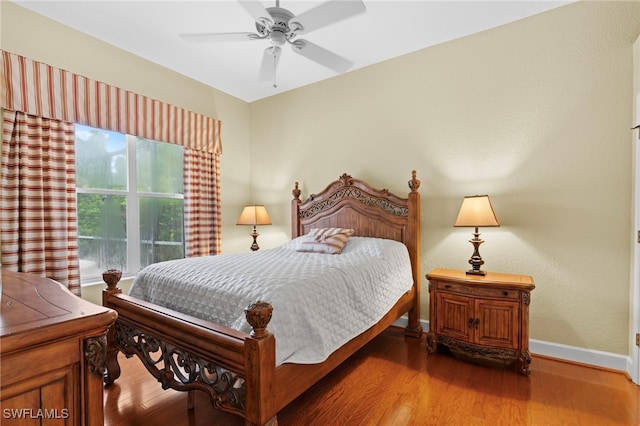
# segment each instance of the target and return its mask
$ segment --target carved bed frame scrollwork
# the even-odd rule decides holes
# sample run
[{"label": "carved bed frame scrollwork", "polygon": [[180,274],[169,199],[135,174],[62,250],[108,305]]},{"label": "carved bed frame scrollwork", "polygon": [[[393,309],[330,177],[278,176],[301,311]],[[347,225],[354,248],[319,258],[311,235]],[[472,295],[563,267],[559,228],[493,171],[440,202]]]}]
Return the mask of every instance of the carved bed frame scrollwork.
[{"label": "carved bed frame scrollwork", "polygon": [[118,319],[107,335],[105,385],[111,384],[122,374],[117,359],[118,353],[138,357],[153,376],[166,388],[189,392],[188,407],[193,408],[193,391],[205,391],[215,408],[243,416],[247,425],[276,425],[279,411],[403,315],[409,314],[405,335],[421,338],[422,330],[419,320],[420,294],[420,183],[414,170],[408,184],[410,191],[407,198],[398,197],[385,189],[379,190],[344,173],[317,195],[311,195],[304,203],[300,198],[301,193],[297,181],[292,192],[292,238],[306,234],[310,228],[327,227],[346,227],[354,229],[355,235],[393,239],[404,243],[408,249],[413,271],[414,285],[379,322],[337,350],[323,363],[308,365],[286,363],[275,367],[275,337],[267,330],[273,307],[268,302],[258,301],[245,308],[246,319],[252,328],[251,333],[245,333],[193,317],[122,294],[117,285],[121,276],[120,271],[110,270],[102,274],[107,286],[103,293],[103,304],[118,311]]}]

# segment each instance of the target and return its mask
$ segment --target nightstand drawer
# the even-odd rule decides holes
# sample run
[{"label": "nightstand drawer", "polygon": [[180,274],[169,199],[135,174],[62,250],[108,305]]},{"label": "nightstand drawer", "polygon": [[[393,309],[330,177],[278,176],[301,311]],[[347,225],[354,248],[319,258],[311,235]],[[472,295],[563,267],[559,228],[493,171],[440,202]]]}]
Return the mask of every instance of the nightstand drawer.
[{"label": "nightstand drawer", "polygon": [[519,300],[519,290],[508,289],[490,288],[444,282],[436,281],[435,284],[437,290],[467,295],[504,299]]}]

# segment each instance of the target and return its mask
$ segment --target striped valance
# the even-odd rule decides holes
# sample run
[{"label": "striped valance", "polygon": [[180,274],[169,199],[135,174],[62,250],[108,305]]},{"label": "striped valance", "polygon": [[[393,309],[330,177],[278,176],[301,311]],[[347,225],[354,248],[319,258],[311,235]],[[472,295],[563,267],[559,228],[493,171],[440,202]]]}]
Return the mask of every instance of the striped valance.
[{"label": "striped valance", "polygon": [[179,144],[196,150],[220,154],[222,150],[221,141],[221,124],[219,120],[161,102],[39,62],[5,51],[0,51],[0,70],[2,79],[0,89],[1,107],[37,116],[81,124],[138,136],[148,139]]}]

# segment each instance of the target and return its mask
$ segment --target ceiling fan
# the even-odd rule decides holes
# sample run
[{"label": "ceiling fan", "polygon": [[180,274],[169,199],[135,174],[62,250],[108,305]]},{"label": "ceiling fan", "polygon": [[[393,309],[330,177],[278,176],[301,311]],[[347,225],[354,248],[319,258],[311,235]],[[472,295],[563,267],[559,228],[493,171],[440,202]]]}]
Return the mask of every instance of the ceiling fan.
[{"label": "ceiling fan", "polygon": [[352,62],[336,54],[307,40],[296,38],[301,34],[307,34],[312,31],[364,12],[366,8],[362,0],[330,0],[296,16],[288,10],[280,7],[280,1],[276,0],[276,5],[265,9],[258,0],[239,0],[240,5],[253,17],[255,22],[256,32],[207,33],[181,34],[182,38],[198,41],[239,41],[266,40],[271,43],[264,51],[259,77],[262,81],[273,81],[273,86],[277,87],[275,79],[277,67],[283,46],[288,43],[292,46],[292,51],[338,73],[344,72],[352,66]]}]

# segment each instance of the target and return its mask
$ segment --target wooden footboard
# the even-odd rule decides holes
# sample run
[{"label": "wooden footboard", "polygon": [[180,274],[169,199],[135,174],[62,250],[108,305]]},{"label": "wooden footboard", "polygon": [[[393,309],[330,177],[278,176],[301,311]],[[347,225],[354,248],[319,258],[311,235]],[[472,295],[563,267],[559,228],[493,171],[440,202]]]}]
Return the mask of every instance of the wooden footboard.
[{"label": "wooden footboard", "polygon": [[117,286],[120,276],[120,271],[106,271],[103,276],[109,287],[103,291],[103,305],[118,311],[118,319],[109,331],[106,361],[105,385],[110,385],[121,375],[117,358],[119,351],[128,357],[137,356],[146,368],[164,387],[180,391],[203,391],[208,394],[214,407],[244,417],[247,425],[277,425],[277,412],[287,405],[407,312],[411,311],[415,303],[416,292],[415,288],[405,294],[379,322],[337,350],[321,364],[284,364],[275,368],[275,337],[266,330],[272,311],[271,304],[257,301],[245,310],[252,332],[248,334],[145,302],[123,294]]},{"label": "wooden footboard", "polygon": [[260,396],[272,395],[275,381],[275,337],[265,329],[271,317],[272,306],[264,302],[256,302],[245,309],[247,321],[254,330],[248,334],[196,318],[124,295],[117,286],[121,275],[119,271],[111,270],[104,273],[103,277],[108,286],[103,293],[103,305],[118,311],[119,318],[109,332],[106,364],[105,383],[110,386],[120,375],[120,368],[117,360],[118,352],[122,352],[126,357],[137,356],[148,370],[164,387],[182,391],[200,390],[208,394],[214,407],[244,417],[248,425],[262,425],[277,424],[276,417],[277,410],[273,398],[265,398]]}]

